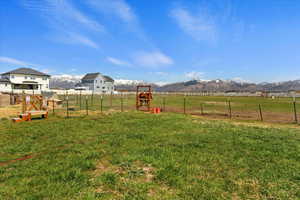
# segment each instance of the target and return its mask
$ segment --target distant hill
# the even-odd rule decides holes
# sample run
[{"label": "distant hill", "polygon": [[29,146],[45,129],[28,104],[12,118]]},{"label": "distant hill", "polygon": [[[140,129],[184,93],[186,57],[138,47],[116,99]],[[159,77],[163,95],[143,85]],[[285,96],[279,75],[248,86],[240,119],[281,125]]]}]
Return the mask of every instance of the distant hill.
[{"label": "distant hill", "polygon": [[[272,83],[260,83],[258,84],[238,81],[228,80],[213,80],[209,81],[193,80],[184,82],[180,82],[164,85],[160,85],[153,83],[148,83],[143,81],[135,80],[129,80],[119,79],[115,81],[115,85],[117,90],[135,91],[137,85],[142,84],[149,84],[153,86],[153,90],[163,92],[201,92],[205,91],[212,92],[228,92],[232,91],[239,92],[250,92],[261,91],[282,92],[286,92],[292,90],[300,90],[300,80],[282,82]],[[60,75],[58,76],[54,76],[51,78],[50,85],[51,88],[56,88],[69,89],[74,88],[76,83],[80,82],[81,76]]]},{"label": "distant hill", "polygon": [[205,81],[191,80],[193,81],[182,82],[170,84],[163,86],[158,89],[158,91],[165,91],[174,92],[178,91],[185,92],[199,92],[203,91],[216,92],[240,91],[254,91],[258,90],[258,85],[257,85],[253,83],[248,83],[232,81],[215,80],[209,81]]},{"label": "distant hill", "polygon": [[200,92],[204,91],[215,92],[228,92],[232,91],[239,92],[250,92],[261,91],[282,92],[286,92],[292,90],[300,90],[300,80],[291,81],[274,83],[261,83],[259,84],[243,82],[231,81],[232,80],[226,81],[221,80],[203,81],[193,80],[191,81],[169,84],[158,88],[158,91],[165,91],[174,92],[178,91],[185,92]]}]

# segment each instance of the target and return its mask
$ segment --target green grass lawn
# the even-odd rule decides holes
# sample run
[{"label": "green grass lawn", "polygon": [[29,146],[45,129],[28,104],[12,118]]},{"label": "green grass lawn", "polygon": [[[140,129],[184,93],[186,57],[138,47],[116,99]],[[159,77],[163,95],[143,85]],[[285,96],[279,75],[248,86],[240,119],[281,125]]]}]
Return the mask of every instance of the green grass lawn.
[{"label": "green grass lawn", "polygon": [[[300,130],[296,128],[265,128],[252,126],[234,125],[226,122],[208,121],[179,114],[169,114],[155,115],[140,113],[130,112],[70,119],[57,118],[14,124],[7,121],[0,121],[0,188],[0,199],[31,199],[130,199],[238,199],[300,199]],[[28,155],[33,157],[27,160],[12,162],[7,162]]]}]

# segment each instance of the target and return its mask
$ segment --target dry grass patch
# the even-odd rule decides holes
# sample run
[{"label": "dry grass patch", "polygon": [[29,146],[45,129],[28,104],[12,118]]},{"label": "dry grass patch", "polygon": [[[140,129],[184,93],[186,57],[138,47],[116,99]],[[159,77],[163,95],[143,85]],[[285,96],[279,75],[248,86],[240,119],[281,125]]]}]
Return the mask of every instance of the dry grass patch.
[{"label": "dry grass patch", "polygon": [[19,105],[12,105],[4,107],[0,107],[0,119],[3,118],[7,118],[14,117],[18,116],[21,112],[22,107],[20,103]]},{"label": "dry grass patch", "polygon": [[153,199],[165,199],[164,197],[174,194],[174,191],[169,187],[164,184],[155,182],[155,175],[156,169],[150,165],[138,161],[131,163],[126,163],[118,165],[114,165],[108,160],[110,159],[104,158],[96,165],[96,169],[92,173],[92,178],[91,180],[94,186],[94,192],[99,195],[108,196],[113,199],[124,199],[128,194],[142,190],[144,195],[148,198]]}]

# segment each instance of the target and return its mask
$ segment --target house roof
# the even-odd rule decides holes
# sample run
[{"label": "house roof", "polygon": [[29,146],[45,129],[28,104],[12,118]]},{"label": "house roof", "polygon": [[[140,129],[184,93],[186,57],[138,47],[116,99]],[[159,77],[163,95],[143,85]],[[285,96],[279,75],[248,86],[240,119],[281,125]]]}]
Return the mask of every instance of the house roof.
[{"label": "house roof", "polygon": [[93,80],[97,78],[100,74],[101,73],[89,73],[85,75],[82,79],[83,80]]},{"label": "house roof", "polygon": [[112,77],[106,76],[102,76],[104,77],[104,81],[109,82],[114,82],[114,79],[110,78]]},{"label": "house roof", "polygon": [[50,77],[50,75],[46,74],[30,68],[20,68],[4,73],[3,74],[3,75],[14,74],[32,75],[42,76],[46,76]]},{"label": "house roof", "polygon": [[[82,79],[83,80],[94,80],[100,75],[102,74],[99,73],[89,73],[85,75]],[[111,77],[103,75],[104,81],[109,82],[114,82],[114,81]]]}]

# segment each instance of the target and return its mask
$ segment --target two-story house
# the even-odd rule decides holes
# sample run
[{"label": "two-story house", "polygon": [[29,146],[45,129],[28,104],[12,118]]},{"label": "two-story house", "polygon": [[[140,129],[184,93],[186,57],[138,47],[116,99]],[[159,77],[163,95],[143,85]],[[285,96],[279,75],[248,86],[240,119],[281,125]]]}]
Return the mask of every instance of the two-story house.
[{"label": "two-story house", "polygon": [[19,68],[14,70],[1,74],[0,83],[0,91],[5,92],[13,90],[31,90],[44,91],[48,91],[49,89],[50,75],[46,74],[30,68]]},{"label": "two-story house", "polygon": [[103,75],[100,73],[88,73],[81,79],[81,83],[77,84],[76,87],[77,90],[90,90],[95,92],[96,93],[112,93],[114,90],[114,81],[111,77]]}]

